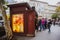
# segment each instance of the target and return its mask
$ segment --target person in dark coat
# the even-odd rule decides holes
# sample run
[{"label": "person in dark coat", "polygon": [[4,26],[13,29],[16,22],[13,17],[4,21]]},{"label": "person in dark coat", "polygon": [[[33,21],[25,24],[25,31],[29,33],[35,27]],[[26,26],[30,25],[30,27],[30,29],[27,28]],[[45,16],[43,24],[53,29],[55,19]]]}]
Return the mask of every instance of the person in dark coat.
[{"label": "person in dark coat", "polygon": [[38,22],[37,21],[39,20],[35,19],[35,28],[38,32]]},{"label": "person in dark coat", "polygon": [[47,18],[45,18],[45,29],[47,29]]},{"label": "person in dark coat", "polygon": [[41,21],[41,19],[39,19],[38,24],[38,29],[40,26],[40,32],[42,30]]},{"label": "person in dark coat", "polygon": [[52,31],[50,30],[52,22],[50,18],[48,21],[48,27],[49,31],[48,32]]},{"label": "person in dark coat", "polygon": [[53,20],[53,24],[55,27],[55,22],[57,21]]}]

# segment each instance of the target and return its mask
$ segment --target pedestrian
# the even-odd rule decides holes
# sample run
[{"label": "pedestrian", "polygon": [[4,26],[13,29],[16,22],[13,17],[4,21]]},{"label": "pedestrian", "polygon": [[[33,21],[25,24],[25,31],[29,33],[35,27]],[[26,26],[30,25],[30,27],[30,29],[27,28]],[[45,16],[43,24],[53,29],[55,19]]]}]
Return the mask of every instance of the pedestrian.
[{"label": "pedestrian", "polygon": [[59,19],[59,27],[60,25],[60,17]]},{"label": "pedestrian", "polygon": [[45,18],[45,29],[47,29],[47,18]]},{"label": "pedestrian", "polygon": [[55,25],[56,20],[54,18],[53,23],[54,27]]},{"label": "pedestrian", "polygon": [[48,27],[49,31],[48,32],[52,31],[50,30],[52,22],[50,18],[48,21]]},{"label": "pedestrian", "polygon": [[40,32],[42,30],[41,23],[41,19],[39,19],[38,24],[38,28],[40,28]]},{"label": "pedestrian", "polygon": [[44,31],[45,29],[45,20],[46,19],[42,18],[41,24],[43,28]]},{"label": "pedestrian", "polygon": [[36,17],[35,22],[35,28],[38,32],[38,21]]}]

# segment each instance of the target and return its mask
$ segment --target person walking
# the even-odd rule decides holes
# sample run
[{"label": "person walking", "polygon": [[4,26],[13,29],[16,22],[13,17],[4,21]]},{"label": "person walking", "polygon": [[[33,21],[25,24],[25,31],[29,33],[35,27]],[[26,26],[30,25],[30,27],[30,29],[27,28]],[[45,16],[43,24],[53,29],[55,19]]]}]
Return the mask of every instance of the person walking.
[{"label": "person walking", "polygon": [[54,27],[55,25],[56,20],[54,18],[53,23]]},{"label": "person walking", "polygon": [[45,29],[45,20],[46,19],[42,18],[41,24],[43,28],[44,31]]},{"label": "person walking", "polygon": [[35,28],[38,32],[38,21],[36,17],[35,20]]},{"label": "person walking", "polygon": [[47,29],[47,18],[45,18],[45,29]]},{"label": "person walking", "polygon": [[52,22],[50,18],[48,21],[48,27],[49,31],[48,32],[52,31],[50,30]]},{"label": "person walking", "polygon": [[40,32],[42,30],[41,23],[41,19],[39,19],[38,24],[38,28],[40,28]]}]

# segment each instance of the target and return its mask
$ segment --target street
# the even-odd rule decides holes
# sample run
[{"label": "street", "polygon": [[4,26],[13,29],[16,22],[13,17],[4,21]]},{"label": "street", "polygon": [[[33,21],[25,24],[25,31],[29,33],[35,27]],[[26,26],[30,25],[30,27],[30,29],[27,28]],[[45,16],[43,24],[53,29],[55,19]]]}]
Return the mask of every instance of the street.
[{"label": "street", "polygon": [[60,40],[60,27],[57,25],[54,26],[53,24],[51,27],[51,32],[49,34],[48,29],[45,30],[40,32],[36,32],[36,36],[34,37],[24,37],[22,36],[23,37],[19,36],[14,37],[17,39],[15,40]]}]

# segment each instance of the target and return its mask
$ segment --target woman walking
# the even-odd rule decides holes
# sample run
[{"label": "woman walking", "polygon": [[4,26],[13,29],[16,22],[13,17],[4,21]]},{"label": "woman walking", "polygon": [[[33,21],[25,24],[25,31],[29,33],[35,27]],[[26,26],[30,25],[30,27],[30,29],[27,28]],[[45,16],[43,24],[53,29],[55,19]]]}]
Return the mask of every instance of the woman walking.
[{"label": "woman walking", "polygon": [[42,18],[41,24],[43,28],[44,31],[45,29],[45,20],[46,19]]}]

